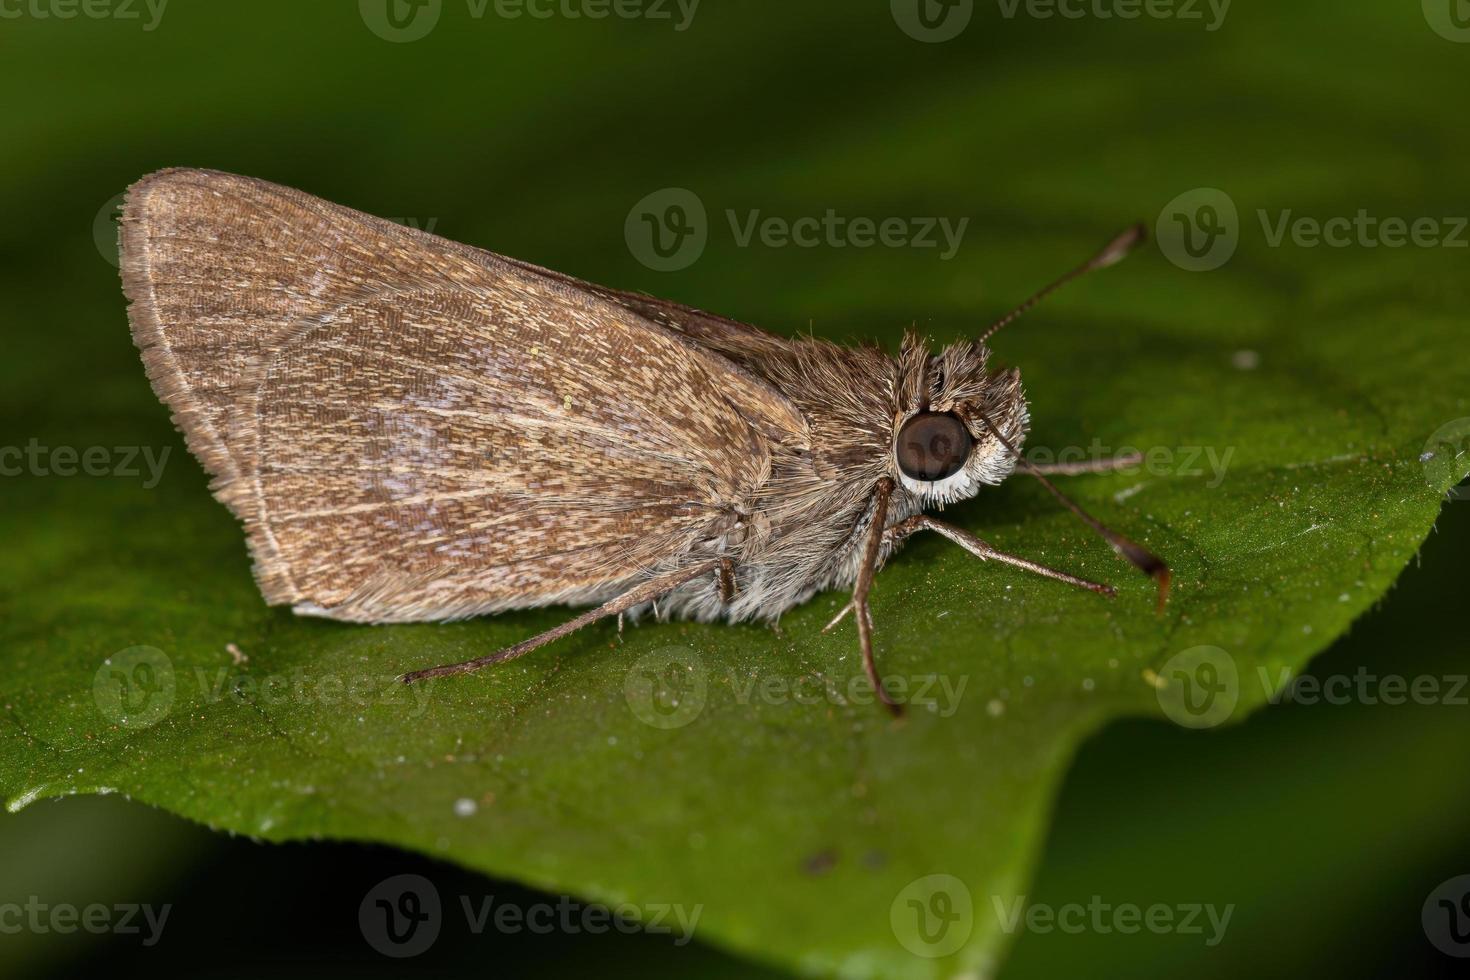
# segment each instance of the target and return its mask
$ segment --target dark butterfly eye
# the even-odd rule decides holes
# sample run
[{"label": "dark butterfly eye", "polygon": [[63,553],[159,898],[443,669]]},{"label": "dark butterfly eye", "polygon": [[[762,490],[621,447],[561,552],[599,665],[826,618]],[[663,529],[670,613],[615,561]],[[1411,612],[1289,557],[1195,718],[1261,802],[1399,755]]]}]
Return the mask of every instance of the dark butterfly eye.
[{"label": "dark butterfly eye", "polygon": [[922,413],[910,419],[900,430],[895,451],[897,462],[902,473],[912,479],[929,482],[942,480],[959,471],[966,463],[972,444],[972,438],[966,426],[956,415],[948,413]]}]

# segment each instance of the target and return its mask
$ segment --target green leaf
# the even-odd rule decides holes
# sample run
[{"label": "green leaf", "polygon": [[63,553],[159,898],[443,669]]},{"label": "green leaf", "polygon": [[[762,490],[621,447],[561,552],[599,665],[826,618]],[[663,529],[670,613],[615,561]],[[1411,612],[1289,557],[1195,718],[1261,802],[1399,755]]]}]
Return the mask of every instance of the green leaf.
[{"label": "green leaf", "polygon": [[[855,976],[926,977],[995,970],[1009,937],[996,910],[1026,893],[1053,791],[1081,739],[1113,717],[1143,715],[1208,725],[1243,718],[1381,596],[1415,552],[1464,466],[1454,460],[1469,410],[1463,249],[1308,246],[1269,238],[1278,218],[1450,216],[1468,141],[1421,92],[1446,91],[1463,54],[1428,29],[1417,12],[1306,4],[1237,12],[1219,36],[1184,22],[1059,24],[989,15],[948,46],[919,45],[871,10],[839,51],[825,17],[710,11],[695,40],[646,36],[638,58],[572,30],[555,41],[536,24],[467,25],[398,47],[369,38],[210,108],[268,135],[308,91],[328,148],[358,140],[359,97],[390,58],[403,77],[485,57],[509,73],[556,61],[574,66],[527,101],[485,106],[471,85],[436,87],[433,113],[416,92],[382,90],[383,154],[306,151],[293,163],[237,129],[195,134],[199,36],[244,58],[266,41],[214,11],[158,35],[145,91],[92,93],[89,141],[118,143],[143,120],[160,130],[148,152],[123,148],[84,185],[25,194],[5,181],[8,315],[23,323],[0,375],[12,446],[171,450],[162,477],[61,477],[53,454],[4,481],[0,562],[0,789],[12,810],[41,797],[114,790],[228,831],[274,840],[327,837],[386,842],[585,899],[700,909],[696,937],[797,970]],[[169,427],[129,347],[114,275],[91,244],[91,213],[131,179],[156,165],[208,163],[265,176],[383,214],[444,214],[437,231],[608,283],[653,291],[784,329],[894,342],[916,318],[943,339],[970,332],[1140,216],[1169,231],[1168,202],[1195,188],[1222,188],[1238,210],[1238,250],[1213,272],[1188,272],[1154,249],[1073,288],[997,338],[998,355],[1022,367],[1033,408],[1032,446],[1155,450],[1146,471],[1059,481],[1089,510],[1171,561],[1175,593],[1157,617],[1151,587],[1033,485],[1013,481],[946,515],[1003,549],[1121,587],[1112,602],[972,558],[940,540],[915,540],[880,576],[873,600],[881,668],[922,704],[896,725],[867,698],[851,625],[819,634],[845,597],[826,593],[784,617],[780,636],[758,626],[641,625],[618,639],[606,623],[501,669],[409,690],[392,682],[400,671],[473,657],[557,624],[567,613],[548,609],[450,625],[364,627],[305,620],[262,606],[238,531]],[[844,215],[971,218],[961,250],[740,247],[725,213],[821,217],[829,207]],[[693,268],[663,276],[635,264],[621,238],[627,208],[662,185],[691,187],[710,210],[710,246]],[[735,60],[758,45],[773,56],[768,77],[703,79],[713,51]],[[679,162],[655,156],[633,126],[648,115],[699,151]],[[29,24],[19,66],[89,58]],[[360,26],[293,5],[294,43]],[[733,144],[720,113],[758,104],[770,119]],[[1294,41],[1331,15],[1331,54],[1303,52]],[[13,126],[39,146],[55,120],[20,108]],[[592,143],[541,125],[555,112],[585,120]],[[455,145],[439,145],[461,117],[481,123]],[[155,119],[143,107],[176,99],[184,105]],[[669,78],[703,78],[699,97]]]}]

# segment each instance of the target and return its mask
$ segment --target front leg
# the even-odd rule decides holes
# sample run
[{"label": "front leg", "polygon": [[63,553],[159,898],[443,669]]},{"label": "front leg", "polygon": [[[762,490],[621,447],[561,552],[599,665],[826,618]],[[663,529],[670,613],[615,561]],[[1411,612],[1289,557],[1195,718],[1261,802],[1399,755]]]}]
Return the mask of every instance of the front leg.
[{"label": "front leg", "polygon": [[937,520],[927,515],[919,514],[900,522],[887,530],[884,536],[885,543],[892,545],[921,530],[931,530],[942,535],[983,560],[996,560],[1031,572],[1110,597],[1117,595],[1114,587],[1084,579],[1049,567],[1024,558],[999,551],[982,539],[962,529]]},{"label": "front leg", "polygon": [[872,637],[873,627],[868,598],[885,538],[887,512],[893,489],[893,481],[885,477],[878,481],[875,493],[873,513],[864,550],[850,602],[822,631],[828,632],[837,625],[848,611],[855,611],[863,666],[872,687],[881,701],[896,718],[903,715],[903,707],[890,696],[878,675],[874,658]]},{"label": "front leg", "polygon": [[735,589],[734,561],[727,557],[721,557],[716,572],[716,583],[721,602],[726,606],[735,600]]},{"label": "front leg", "polygon": [[[923,514],[910,517],[887,529],[883,535],[883,546],[893,547],[920,530],[931,530],[942,535],[983,560],[994,560],[1113,598],[1117,592],[1113,586],[1095,582],[1041,564],[1022,557],[1000,551],[982,539],[960,528],[945,523]],[[825,628],[824,632],[833,628],[853,610],[854,604],[850,601]]]}]

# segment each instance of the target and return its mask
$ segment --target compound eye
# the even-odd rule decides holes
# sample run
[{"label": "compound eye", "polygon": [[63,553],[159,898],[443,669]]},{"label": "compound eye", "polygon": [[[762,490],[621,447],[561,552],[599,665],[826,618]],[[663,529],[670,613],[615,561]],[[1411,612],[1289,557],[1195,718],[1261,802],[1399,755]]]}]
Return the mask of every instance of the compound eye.
[{"label": "compound eye", "polygon": [[965,464],[973,443],[968,429],[956,415],[949,413],[923,413],[913,417],[901,428],[895,449],[896,461],[903,474],[915,480],[929,482],[942,480],[959,471]]}]

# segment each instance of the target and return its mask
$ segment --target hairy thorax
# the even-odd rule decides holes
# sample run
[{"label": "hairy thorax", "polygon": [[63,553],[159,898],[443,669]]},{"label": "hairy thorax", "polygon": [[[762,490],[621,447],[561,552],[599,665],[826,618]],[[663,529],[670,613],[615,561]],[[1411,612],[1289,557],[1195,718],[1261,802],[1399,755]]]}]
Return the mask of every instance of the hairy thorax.
[{"label": "hairy thorax", "polygon": [[[983,484],[999,482],[1010,470],[1009,454],[964,473],[943,485],[920,486],[902,478],[893,463],[894,433],[906,417],[937,402],[946,406],[990,392],[967,380],[984,366],[984,351],[975,351],[972,364],[951,350],[935,356],[911,340],[897,359],[873,347],[842,347],[809,338],[741,361],[743,366],[788,395],[808,422],[808,437],[771,445],[769,476],[749,499],[735,502],[715,533],[698,545],[690,559],[728,557],[733,563],[735,594],[728,603],[721,597],[718,580],[690,582],[660,603],[660,615],[707,620],[776,619],[788,609],[827,589],[853,586],[874,512],[874,486],[886,478],[895,484],[884,521],[888,528],[929,507],[969,497]],[[1017,379],[1008,373],[988,380],[998,397],[991,408],[1005,423],[1016,445],[1025,435],[1025,410]],[[880,561],[893,549],[885,545]]]}]

